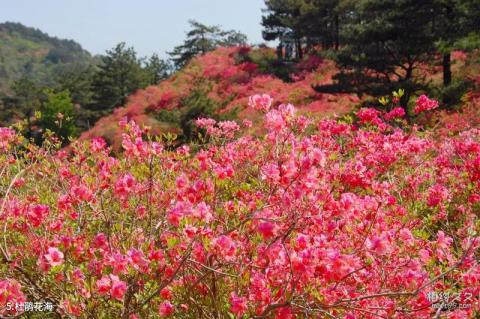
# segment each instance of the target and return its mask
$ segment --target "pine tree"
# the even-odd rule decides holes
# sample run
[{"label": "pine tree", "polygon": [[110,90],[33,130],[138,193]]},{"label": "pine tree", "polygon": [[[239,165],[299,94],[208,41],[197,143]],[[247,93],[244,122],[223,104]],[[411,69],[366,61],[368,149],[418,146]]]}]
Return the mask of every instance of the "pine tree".
[{"label": "pine tree", "polygon": [[26,120],[27,126],[27,131],[26,133],[27,137],[32,137],[33,133],[33,123],[32,118],[34,115],[35,111],[39,110],[41,101],[41,90],[34,82],[27,78],[23,77],[15,81],[12,86],[13,96],[12,100],[13,102],[11,107],[14,107],[17,111],[17,116],[21,116]]},{"label": "pine tree", "polygon": [[152,85],[156,84],[165,79],[169,76],[171,67],[167,62],[159,58],[158,54],[153,54],[146,63],[145,68],[146,73],[147,71],[148,80],[148,84]]},{"label": "pine tree", "polygon": [[149,83],[145,73],[133,47],[128,47],[122,42],[113,49],[107,51],[106,55],[101,57],[102,63],[98,66],[99,70],[96,74],[94,83],[95,99],[95,103],[91,106],[100,113],[105,113],[112,110],[113,108],[124,104],[128,95],[140,88],[144,87]]},{"label": "pine tree", "polygon": [[195,56],[200,54],[204,54],[220,46],[232,46],[245,45],[247,41],[247,37],[243,34],[234,30],[223,31],[219,26],[208,26],[193,20],[189,21],[191,29],[186,34],[187,37],[182,45],[176,46],[169,54],[176,68],[178,69],[182,67]]},{"label": "pine tree", "polygon": [[266,0],[265,4],[267,8],[264,11],[265,15],[262,17],[263,37],[266,40],[280,40],[282,46],[285,39],[294,43],[297,58],[302,58],[305,46],[307,50],[317,45],[321,45],[322,49],[338,49],[340,45],[340,26],[343,20],[347,15],[347,1],[333,0]]},{"label": "pine tree", "polygon": [[295,47],[296,57],[298,59],[302,58],[303,54],[301,39],[305,36],[308,29],[308,22],[310,21],[306,15],[302,15],[302,6],[305,6],[305,1],[301,0],[296,1],[282,0],[266,0],[265,4],[267,8],[264,12],[265,14],[262,18],[262,25],[264,29],[262,33],[264,39],[268,41],[275,40],[280,40],[280,45],[290,46],[292,45]]},{"label": "pine tree", "polygon": [[437,47],[442,56],[443,80],[443,84],[445,87],[451,84],[452,80],[451,61],[451,51],[458,49],[465,49],[469,50],[478,48],[478,34],[480,30],[480,2],[472,0],[435,0],[431,9],[433,21],[432,24],[432,30],[435,34],[436,42]]},{"label": "pine tree", "polygon": [[96,71],[95,66],[88,66],[77,66],[60,72],[55,79],[55,89],[58,91],[68,91],[73,103],[83,107],[90,105],[94,102],[93,79]]},{"label": "pine tree", "polygon": [[[414,77],[414,71],[420,64],[431,61],[435,53],[434,36],[432,29],[432,14],[431,10],[434,0],[382,0],[359,0],[349,11],[349,19],[347,24],[343,26],[341,33],[344,44],[339,51],[336,58],[342,72],[337,77],[341,86],[350,88],[359,93],[364,92],[375,95],[382,95],[400,87],[405,89],[406,93],[402,101],[404,104],[408,99],[410,94],[422,86]],[[321,87],[315,89],[322,91]]]}]

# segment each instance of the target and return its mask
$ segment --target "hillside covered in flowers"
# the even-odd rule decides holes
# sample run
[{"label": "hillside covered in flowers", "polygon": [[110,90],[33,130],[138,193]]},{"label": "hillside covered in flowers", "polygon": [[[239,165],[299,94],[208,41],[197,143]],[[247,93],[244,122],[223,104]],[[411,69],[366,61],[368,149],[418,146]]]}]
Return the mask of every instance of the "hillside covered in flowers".
[{"label": "hillside covered in flowers", "polygon": [[259,93],[266,93],[272,96],[277,103],[286,102],[301,106],[301,113],[315,113],[323,117],[346,114],[360,101],[356,94],[319,94],[312,88],[316,85],[331,83],[332,77],[338,71],[333,62],[313,55],[292,68],[288,83],[271,72],[271,66],[277,59],[273,50],[268,48],[231,47],[233,48],[220,48],[201,56],[196,57],[184,68],[158,85],[150,86],[130,96],[126,105],[115,110],[114,114],[101,119],[95,126],[79,138],[83,140],[98,136],[104,137],[118,149],[121,141],[121,133],[117,126],[118,121],[124,117],[151,127],[153,133],[169,132],[182,135],[182,121],[193,120],[199,116],[223,116],[229,119],[246,119],[257,123],[261,118],[246,107],[249,96]]},{"label": "hillside covered in flowers", "polygon": [[[480,130],[469,128],[443,135],[406,122],[404,110],[393,101],[389,113],[363,107],[355,112],[351,122],[340,119],[318,119],[301,113],[295,106],[277,99],[289,97],[288,92],[278,91],[275,99],[265,94],[246,97],[243,112],[253,117],[264,133],[251,135],[242,131],[252,123],[199,118],[193,123],[209,136],[209,143],[190,148],[188,144],[172,149],[152,137],[150,129],[138,125],[135,120],[145,118],[146,114],[130,114],[137,104],[137,110],[173,107],[174,90],[163,100],[143,100],[149,89],[131,98],[133,104],[102,121],[121,119],[116,123],[123,154],[113,157],[111,148],[101,137],[76,142],[66,151],[53,137],[38,148],[7,127],[0,129],[0,184],[3,195],[0,218],[2,232],[0,244],[0,313],[6,317],[28,312],[12,306],[33,300],[48,301],[52,306],[51,317],[90,318],[419,318],[478,318],[480,312],[479,215],[480,209]],[[414,112],[419,117],[430,118],[440,104],[424,95],[415,100]],[[215,59],[215,53],[202,59]]]},{"label": "hillside covered in flowers", "polygon": [[[124,1],[55,2],[18,1],[2,7],[1,16],[39,26],[63,36],[77,36],[95,55],[88,53],[76,41],[60,39],[19,23],[0,23],[0,318],[152,319],[480,319],[480,0],[272,0],[254,1],[137,1],[133,5]],[[226,26],[205,24],[197,18],[225,22]],[[109,50],[103,46],[121,41]]]}]

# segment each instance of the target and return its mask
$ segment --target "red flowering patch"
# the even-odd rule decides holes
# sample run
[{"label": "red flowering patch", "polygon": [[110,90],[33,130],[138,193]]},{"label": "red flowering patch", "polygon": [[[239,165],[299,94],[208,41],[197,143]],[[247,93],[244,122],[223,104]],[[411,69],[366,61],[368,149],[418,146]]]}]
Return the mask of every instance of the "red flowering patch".
[{"label": "red flowering patch", "polygon": [[[198,318],[199,313],[215,317],[308,318],[433,318],[442,306],[432,295],[449,292],[462,295],[462,307],[452,307],[447,311],[450,318],[474,318],[479,316],[480,272],[478,253],[480,246],[478,215],[480,192],[480,130],[468,129],[454,136],[436,138],[431,132],[408,126],[406,132],[393,124],[404,114],[397,109],[387,114],[364,108],[357,112],[358,121],[352,124],[331,120],[315,120],[300,114],[291,103],[275,105],[267,94],[251,98],[252,113],[263,114],[264,136],[240,135],[237,122],[200,119],[196,122],[211,135],[209,145],[182,146],[173,151],[154,139],[147,138],[149,130],[127,119],[121,121],[123,153],[113,157],[102,138],[73,143],[70,154],[54,149],[51,143],[36,148],[10,130],[0,129],[9,140],[0,149],[0,188],[2,192],[0,227],[3,231],[0,243],[0,315],[21,315],[7,306],[13,303],[41,300],[51,302],[56,315],[72,317],[137,318],[153,317]],[[433,102],[424,98],[419,103],[429,109]]]},{"label": "red flowering patch", "polygon": [[425,95],[421,95],[417,100],[415,105],[414,112],[418,114],[419,113],[426,111],[432,110],[439,107],[438,101],[430,99]]},{"label": "red flowering patch", "polygon": [[275,76],[261,73],[259,65],[252,61],[248,57],[262,52],[273,53],[271,49],[254,49],[247,47],[235,47],[233,48],[220,48],[201,56],[196,57],[183,69],[177,72],[167,80],[155,86],[150,86],[143,90],[139,90],[130,96],[126,106],[117,109],[112,115],[100,119],[92,129],[82,134],[79,140],[86,140],[100,136],[105,138],[116,150],[120,150],[122,135],[116,124],[123,118],[133,119],[139,124],[150,126],[153,133],[158,134],[165,132],[179,132],[179,124],[165,123],[158,120],[157,115],[168,110],[176,110],[187,111],[182,103],[200,83],[209,89],[208,97],[224,106],[218,113],[227,112],[236,109],[240,120],[247,119],[255,121],[261,120],[259,114],[252,112],[247,106],[247,97],[260,93],[268,94],[276,100],[297,105],[300,109],[318,114],[323,117],[350,112],[358,102],[358,98],[353,94],[330,94],[320,95],[312,89],[312,85],[330,83],[334,74],[338,71],[332,62],[312,56],[299,63],[296,83],[286,83]]}]

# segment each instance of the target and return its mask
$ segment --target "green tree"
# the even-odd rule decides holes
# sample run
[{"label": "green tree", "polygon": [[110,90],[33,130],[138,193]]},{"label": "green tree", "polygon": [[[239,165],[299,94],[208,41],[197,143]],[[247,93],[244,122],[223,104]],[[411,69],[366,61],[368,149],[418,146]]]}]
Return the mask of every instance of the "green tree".
[{"label": "green tree", "polygon": [[470,50],[478,48],[478,34],[480,30],[480,2],[473,0],[435,0],[431,9],[432,15],[432,27],[436,40],[436,46],[442,55],[443,83],[445,87],[451,84],[452,80],[451,61],[451,51],[458,49],[465,49]]},{"label": "green tree", "polygon": [[304,18],[302,19],[306,29],[305,33],[308,39],[308,45],[321,44],[322,48],[327,49],[333,48],[338,51],[340,44],[340,25],[348,16],[348,12],[347,3],[336,0],[310,0],[305,2],[301,9],[301,13]]},{"label": "green tree", "polygon": [[219,119],[218,118],[215,113],[219,106],[217,102],[208,97],[208,93],[209,89],[204,87],[203,83],[198,83],[189,95],[182,100],[182,105],[185,106],[186,110],[180,117],[180,127],[183,133],[183,138],[187,141],[191,141],[197,139],[198,130],[195,124],[195,120],[202,117]]},{"label": "green tree", "polygon": [[[367,93],[375,95],[384,95],[399,87],[406,89],[406,93],[402,101],[403,106],[408,101],[410,94],[422,86],[414,77],[414,70],[421,64],[431,61],[435,53],[434,36],[432,29],[432,17],[431,10],[434,0],[381,0],[361,0],[350,4],[348,24],[347,22],[341,30],[341,36],[344,43],[338,52],[336,60],[342,71],[337,77],[341,87],[348,87],[359,93]],[[316,87],[320,92],[324,89]]]},{"label": "green tree", "polygon": [[282,47],[288,42],[293,43],[297,55],[296,58],[303,58],[304,47],[308,50],[317,45],[321,45],[322,49],[327,49],[334,48],[336,51],[340,45],[340,26],[343,20],[347,18],[350,11],[348,7],[350,1],[330,0],[265,0],[266,8],[262,17],[263,34],[264,40],[279,40]]},{"label": "green tree", "polygon": [[148,78],[148,84],[152,85],[156,84],[165,79],[169,76],[171,67],[165,60],[159,58],[157,54],[153,54],[146,63],[145,68]]},{"label": "green tree", "polygon": [[148,83],[147,78],[140,59],[137,58],[137,55],[133,47],[128,47],[122,42],[112,49],[107,51],[105,56],[100,57],[102,61],[98,68],[93,85],[95,93],[94,97],[95,102],[92,106],[97,113],[97,117],[107,113],[116,107],[125,103],[127,96],[140,88],[145,87]]},{"label": "green tree", "polygon": [[10,97],[15,93],[10,88],[15,80],[26,77],[38,86],[56,86],[55,80],[59,74],[66,70],[79,65],[93,65],[98,61],[86,51],[77,43],[71,40],[65,40],[50,36],[36,29],[30,28],[18,23],[7,22],[5,23],[0,23],[0,92]]},{"label": "green tree", "polygon": [[[179,111],[178,124],[182,131],[182,139],[186,142],[198,141],[198,134],[203,130],[199,130],[195,123],[198,118],[211,118],[218,121],[231,120],[237,117],[237,107],[227,111],[223,108],[232,100],[228,99],[220,103],[209,97],[209,94],[212,89],[211,85],[203,79],[194,82],[193,88],[188,96],[184,97],[181,102],[182,107]],[[172,122],[177,121],[173,116],[172,118]],[[164,114],[162,121],[167,119]],[[176,116],[176,113],[171,114]]]},{"label": "green tree", "polygon": [[208,26],[193,20],[189,20],[190,28],[186,35],[187,37],[182,45],[176,46],[169,54],[174,64],[177,69],[183,67],[190,59],[199,54],[204,54],[207,52],[211,51],[220,46],[230,46],[245,45],[247,41],[247,37],[243,34],[234,30],[223,31],[219,26]]},{"label": "green tree", "polygon": [[268,41],[275,40],[280,40],[280,45],[284,45],[286,40],[293,43],[296,49],[297,58],[301,58],[303,54],[301,39],[307,34],[307,19],[305,15],[302,15],[302,8],[305,8],[306,4],[303,0],[294,1],[290,0],[265,0],[266,9],[264,11],[265,15],[262,18],[262,25],[264,29],[262,33],[263,38]]},{"label": "green tree", "polygon": [[78,65],[69,69],[63,70],[56,76],[55,81],[56,82],[55,89],[59,91],[63,91],[68,90],[70,94],[73,103],[84,107],[94,103],[94,95],[93,80],[95,75],[96,69],[94,66],[89,65],[85,66]]},{"label": "green tree", "polygon": [[27,131],[26,133],[27,137],[32,137],[33,129],[33,123],[32,119],[35,113],[40,107],[40,103],[41,91],[39,87],[32,81],[26,77],[22,77],[14,82],[11,88],[13,92],[12,105],[17,111],[17,116],[25,118],[27,125]]},{"label": "green tree", "polygon": [[220,39],[217,43],[217,46],[226,46],[224,47],[240,46],[247,45],[248,39],[246,35],[238,31],[232,30],[228,30],[226,31],[222,31],[219,33]]},{"label": "green tree", "polygon": [[90,128],[92,120],[96,118],[97,112],[93,108],[95,101],[95,93],[93,83],[96,72],[96,67],[92,66],[77,66],[60,72],[56,78],[56,84],[52,87],[57,91],[69,91],[72,102],[77,109],[75,120],[79,129],[85,130]]},{"label": "green tree", "polygon": [[39,122],[40,126],[44,129],[48,129],[55,133],[58,137],[63,137],[65,141],[68,137],[72,137],[76,135],[77,131],[74,120],[74,107],[69,92],[65,91],[55,92],[51,89],[45,89],[44,92],[46,98],[41,107],[41,116]]}]

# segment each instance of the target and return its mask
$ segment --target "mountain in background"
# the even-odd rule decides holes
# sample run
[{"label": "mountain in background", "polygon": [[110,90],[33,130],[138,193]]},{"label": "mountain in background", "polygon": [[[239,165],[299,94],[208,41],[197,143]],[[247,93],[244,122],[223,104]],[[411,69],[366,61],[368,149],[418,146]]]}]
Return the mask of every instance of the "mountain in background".
[{"label": "mountain in background", "polygon": [[96,58],[92,56],[89,52],[83,49],[80,44],[72,40],[68,40],[52,37],[38,29],[27,27],[19,23],[10,22],[0,23],[0,95],[11,95],[11,86],[14,81],[23,77],[27,77],[37,84],[44,86],[52,85],[56,78],[73,69],[91,64],[95,64]]}]

